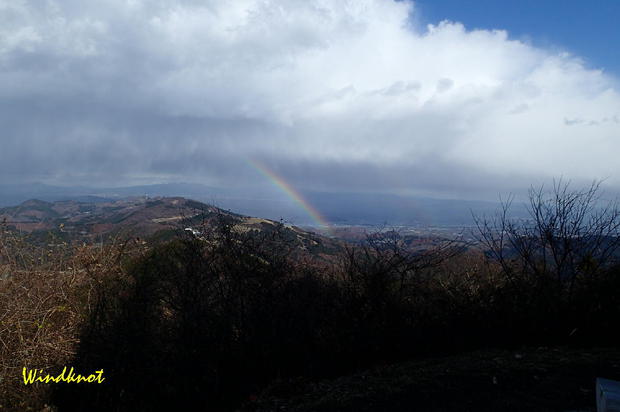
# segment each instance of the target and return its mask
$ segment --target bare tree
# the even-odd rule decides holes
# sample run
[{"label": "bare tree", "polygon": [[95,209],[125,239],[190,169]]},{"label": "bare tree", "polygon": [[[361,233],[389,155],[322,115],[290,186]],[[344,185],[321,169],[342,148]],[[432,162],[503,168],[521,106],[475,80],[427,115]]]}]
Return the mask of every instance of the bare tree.
[{"label": "bare tree", "polygon": [[595,181],[588,188],[577,190],[571,189],[570,182],[554,181],[552,190],[548,191],[543,187],[530,189],[528,209],[530,219],[517,219],[510,216],[513,197],[501,202],[500,209],[493,218],[474,216],[476,227],[475,236],[493,258],[500,263],[509,281],[528,278],[538,281],[552,281],[570,294],[577,282],[590,279],[597,276],[601,269],[618,262],[618,254],[620,250],[620,210],[617,201],[602,201],[599,181]]},{"label": "bare tree", "polygon": [[345,267],[343,272],[355,284],[363,284],[366,289],[378,291],[382,288],[391,289],[397,293],[398,297],[402,300],[406,298],[408,291],[414,284],[420,274],[463,252],[467,244],[459,239],[449,239],[437,240],[435,245],[424,251],[415,252],[409,249],[403,237],[396,230],[380,230],[372,234],[369,234],[361,244],[353,247],[345,246]]}]

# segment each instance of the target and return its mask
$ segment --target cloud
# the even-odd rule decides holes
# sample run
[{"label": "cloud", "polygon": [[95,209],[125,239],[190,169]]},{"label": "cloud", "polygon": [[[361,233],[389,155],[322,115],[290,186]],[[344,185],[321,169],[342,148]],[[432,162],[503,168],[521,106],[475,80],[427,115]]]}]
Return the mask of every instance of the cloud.
[{"label": "cloud", "polygon": [[418,27],[411,23],[416,12],[414,3],[388,0],[294,0],[283,2],[264,0],[166,2],[158,0],[46,1],[43,6],[26,1],[0,0],[0,120],[2,125],[0,173],[7,180],[38,180],[91,183],[175,180],[201,181],[222,185],[254,185],[262,179],[248,164],[247,158],[259,158],[305,189],[382,191],[437,190],[460,194],[491,187],[496,191],[557,176],[579,180],[608,178],[607,184],[619,188],[616,154],[620,152],[620,97],[617,78],[587,67],[580,58],[539,48],[511,39],[505,31],[468,30],[460,23],[446,21],[434,26]]}]

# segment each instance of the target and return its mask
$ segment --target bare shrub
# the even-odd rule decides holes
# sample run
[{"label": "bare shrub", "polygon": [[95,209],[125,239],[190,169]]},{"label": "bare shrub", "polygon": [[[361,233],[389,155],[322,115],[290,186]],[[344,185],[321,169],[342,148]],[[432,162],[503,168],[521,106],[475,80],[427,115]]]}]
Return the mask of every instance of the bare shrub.
[{"label": "bare shrub", "polygon": [[50,373],[59,372],[64,365],[70,365],[78,344],[80,332],[92,308],[97,283],[119,272],[119,262],[117,258],[120,252],[118,245],[102,247],[89,246],[75,247],[61,242],[45,247],[34,246],[25,238],[2,227],[0,234],[0,374],[2,381],[0,387],[0,398],[2,407],[15,410],[41,409],[49,400],[52,385],[38,384],[25,386],[22,379],[22,368],[41,369]]},{"label": "bare shrub", "polygon": [[[616,201],[602,201],[599,182],[595,182],[585,189],[571,189],[570,183],[560,181],[549,190],[532,188],[529,193],[528,219],[518,219],[511,217],[512,198],[503,203],[498,213],[493,217],[475,217],[477,238],[491,258],[500,265],[508,283],[498,300],[506,316],[520,329],[532,336],[545,337],[563,341],[569,337],[586,339],[585,334],[596,333],[600,337],[613,335],[618,328],[601,327],[608,324],[616,310],[604,309],[600,302],[617,301],[617,271],[613,268],[618,265],[620,254],[620,209]],[[601,285],[609,285],[606,291]]]},{"label": "bare shrub", "polygon": [[597,275],[602,268],[606,268],[618,261],[618,252],[620,248],[620,209],[617,202],[601,202],[600,189],[600,182],[594,182],[590,187],[580,190],[572,190],[569,183],[555,182],[551,191],[545,191],[543,187],[529,190],[529,219],[515,219],[510,217],[511,199],[503,203],[500,212],[493,218],[475,217],[478,239],[502,266],[506,275],[510,278],[527,276],[554,281],[558,287],[567,287],[570,292],[575,283]]}]

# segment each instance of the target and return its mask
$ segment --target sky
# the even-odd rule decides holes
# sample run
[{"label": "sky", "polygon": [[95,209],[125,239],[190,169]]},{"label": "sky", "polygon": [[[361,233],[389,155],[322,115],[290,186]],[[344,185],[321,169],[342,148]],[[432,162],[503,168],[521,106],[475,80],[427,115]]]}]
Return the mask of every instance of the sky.
[{"label": "sky", "polygon": [[421,0],[416,2],[417,14],[417,21],[426,24],[436,24],[443,20],[448,20],[464,23],[469,29],[506,30],[510,37],[540,47],[557,51],[567,51],[582,59],[586,67],[602,70],[616,76],[620,73],[620,48],[614,46],[620,41],[620,32],[618,28],[620,16],[620,0],[595,0],[591,1],[575,0],[528,0],[510,1],[488,0]]},{"label": "sky", "polygon": [[524,2],[422,0],[418,2],[385,0],[203,0],[103,0],[95,2],[76,0],[0,0],[0,182],[44,182],[53,184],[122,185],[168,182],[190,182],[222,187],[257,188],[273,186],[254,165],[259,163],[300,191],[418,194],[462,198],[486,198],[560,178],[580,183],[603,178],[607,188],[620,191],[620,66],[618,54],[620,3],[614,0]]}]

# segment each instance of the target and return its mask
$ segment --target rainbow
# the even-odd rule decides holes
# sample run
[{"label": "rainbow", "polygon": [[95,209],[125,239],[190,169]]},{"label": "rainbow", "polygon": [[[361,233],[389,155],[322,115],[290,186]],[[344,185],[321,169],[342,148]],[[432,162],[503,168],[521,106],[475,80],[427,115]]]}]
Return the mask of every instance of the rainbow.
[{"label": "rainbow", "polygon": [[329,232],[330,230],[330,224],[315,207],[310,204],[305,198],[282,177],[278,175],[264,164],[254,159],[249,159],[248,162],[251,165],[269,179],[270,179],[273,184],[278,187],[292,199],[302,207],[308,215],[312,218],[315,223],[324,228]]}]

